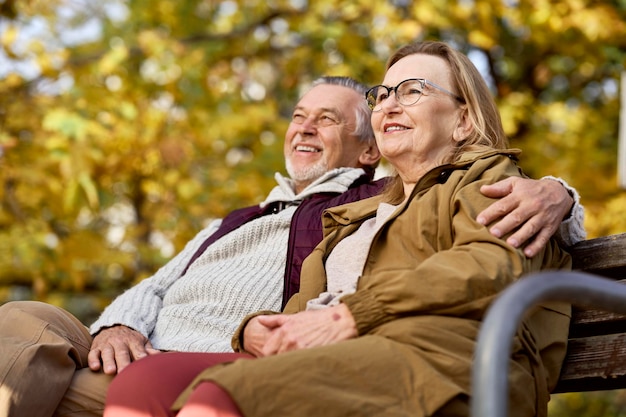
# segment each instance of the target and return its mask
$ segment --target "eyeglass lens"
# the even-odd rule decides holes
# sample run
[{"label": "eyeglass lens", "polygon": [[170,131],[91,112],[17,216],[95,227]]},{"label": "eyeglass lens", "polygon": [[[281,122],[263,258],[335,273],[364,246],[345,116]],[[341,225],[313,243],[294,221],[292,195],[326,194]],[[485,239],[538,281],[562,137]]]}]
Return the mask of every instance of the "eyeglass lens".
[{"label": "eyeglass lens", "polygon": [[395,92],[397,101],[401,104],[407,106],[414,104],[418,101],[422,94],[424,87],[424,83],[422,80],[410,79],[402,82],[395,87],[389,87],[382,85],[374,87],[370,90],[367,96],[368,104],[372,110],[376,111],[380,109],[384,101],[390,96],[391,92]]}]

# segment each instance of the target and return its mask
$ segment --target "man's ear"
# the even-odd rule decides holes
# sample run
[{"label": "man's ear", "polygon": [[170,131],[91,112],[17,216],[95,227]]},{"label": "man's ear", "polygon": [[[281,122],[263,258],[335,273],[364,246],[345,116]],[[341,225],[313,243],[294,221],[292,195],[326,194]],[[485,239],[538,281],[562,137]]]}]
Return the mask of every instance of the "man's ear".
[{"label": "man's ear", "polygon": [[374,140],[372,140],[371,143],[366,146],[362,151],[359,157],[359,163],[363,166],[374,166],[378,163],[381,158],[381,154]]},{"label": "man's ear", "polygon": [[471,122],[469,117],[469,113],[466,107],[463,107],[460,112],[460,116],[456,127],[453,133],[453,138],[455,142],[460,142],[468,138],[472,132],[474,127]]}]

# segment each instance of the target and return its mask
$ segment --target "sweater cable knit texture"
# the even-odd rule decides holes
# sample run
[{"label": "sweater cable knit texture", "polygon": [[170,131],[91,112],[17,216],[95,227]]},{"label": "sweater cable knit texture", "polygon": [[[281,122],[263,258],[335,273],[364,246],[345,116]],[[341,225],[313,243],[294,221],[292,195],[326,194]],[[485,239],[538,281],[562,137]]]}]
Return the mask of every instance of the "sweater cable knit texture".
[{"label": "sweater cable knit texture", "polygon": [[180,276],[197,248],[219,227],[220,220],[214,221],[187,244],[184,250],[169,262],[154,275],[128,290],[107,307],[101,316],[90,328],[92,335],[105,327],[122,324],[137,330],[149,338],[156,349],[177,351],[218,352],[232,351],[230,340],[242,318],[248,314],[260,310],[280,310],[284,270],[291,219],[299,203],[308,196],[322,192],[343,192],[364,172],[360,169],[343,168],[331,171],[310,185],[299,195],[294,194],[292,181],[277,174],[278,185],[272,190],[264,204],[279,201],[291,203],[285,210],[253,220],[219,239],[191,264],[184,276]]}]

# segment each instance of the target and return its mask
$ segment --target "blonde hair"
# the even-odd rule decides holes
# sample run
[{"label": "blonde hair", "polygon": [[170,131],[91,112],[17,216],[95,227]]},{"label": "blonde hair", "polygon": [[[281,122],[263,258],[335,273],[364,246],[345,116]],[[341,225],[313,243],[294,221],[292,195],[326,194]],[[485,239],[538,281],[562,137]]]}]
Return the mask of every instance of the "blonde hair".
[{"label": "blonde hair", "polygon": [[[456,145],[442,162],[447,163],[457,162],[464,153],[484,149],[504,149],[508,147],[508,140],[505,135],[500,116],[494,99],[484,79],[478,70],[466,55],[454,49],[445,43],[436,41],[426,41],[408,44],[397,50],[389,59],[387,65],[387,70],[404,57],[416,54],[424,54],[438,57],[444,60],[448,65],[450,72],[452,91],[465,100],[464,108],[467,112],[471,127],[469,135],[463,140],[455,143]],[[397,202],[399,198],[404,198],[403,186],[397,174],[387,188],[386,194],[393,202]]]}]

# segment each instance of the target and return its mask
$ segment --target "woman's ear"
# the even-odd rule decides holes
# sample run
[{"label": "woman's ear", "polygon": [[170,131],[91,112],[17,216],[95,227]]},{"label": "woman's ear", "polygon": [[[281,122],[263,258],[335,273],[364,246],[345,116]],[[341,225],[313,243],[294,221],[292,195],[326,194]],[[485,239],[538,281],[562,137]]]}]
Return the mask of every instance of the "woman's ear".
[{"label": "woman's ear", "polygon": [[471,134],[473,130],[473,126],[470,120],[469,115],[468,109],[464,105],[460,112],[460,116],[456,127],[453,133],[453,138],[455,142],[460,142],[468,138]]},{"label": "woman's ear", "polygon": [[369,144],[364,147],[359,157],[359,162],[361,165],[366,167],[371,166],[376,166],[381,158],[381,154],[374,140],[371,140]]}]

